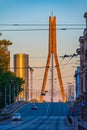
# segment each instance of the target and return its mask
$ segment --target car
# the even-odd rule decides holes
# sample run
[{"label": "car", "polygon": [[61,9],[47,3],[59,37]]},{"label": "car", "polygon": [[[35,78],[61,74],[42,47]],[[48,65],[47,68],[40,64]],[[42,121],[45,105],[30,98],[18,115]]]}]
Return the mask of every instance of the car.
[{"label": "car", "polygon": [[21,114],[19,113],[14,113],[12,117],[12,120],[15,121],[20,121],[21,119]]},{"label": "car", "polygon": [[37,110],[37,106],[35,105],[30,108],[33,110]]}]

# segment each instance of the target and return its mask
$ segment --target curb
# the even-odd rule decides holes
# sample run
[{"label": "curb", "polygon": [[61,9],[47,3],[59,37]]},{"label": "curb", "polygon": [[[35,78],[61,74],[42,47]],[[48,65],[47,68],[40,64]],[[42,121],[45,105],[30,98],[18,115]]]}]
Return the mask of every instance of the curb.
[{"label": "curb", "polygon": [[11,114],[8,116],[4,116],[0,117],[0,122],[4,121],[10,118],[11,118],[12,114],[18,109],[22,106],[26,104],[26,102],[21,103],[23,104],[20,103],[17,107],[10,111],[4,114]]}]

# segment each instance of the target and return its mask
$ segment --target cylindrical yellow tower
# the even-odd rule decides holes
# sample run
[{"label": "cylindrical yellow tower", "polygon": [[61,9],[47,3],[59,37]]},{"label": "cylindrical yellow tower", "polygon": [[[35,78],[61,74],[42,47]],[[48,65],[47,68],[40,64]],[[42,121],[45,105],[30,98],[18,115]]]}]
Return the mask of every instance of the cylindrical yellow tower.
[{"label": "cylindrical yellow tower", "polygon": [[23,79],[25,82],[25,84],[23,86],[24,91],[20,93],[19,98],[23,100],[28,101],[29,99],[29,75],[28,71],[29,63],[29,56],[26,54],[15,54],[14,57],[14,71],[17,76],[23,78]]}]

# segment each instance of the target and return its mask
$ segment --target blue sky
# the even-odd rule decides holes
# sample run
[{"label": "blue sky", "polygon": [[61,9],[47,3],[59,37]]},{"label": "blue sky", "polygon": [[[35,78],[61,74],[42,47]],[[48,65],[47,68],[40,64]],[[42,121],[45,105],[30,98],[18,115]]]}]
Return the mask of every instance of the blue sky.
[{"label": "blue sky", "polygon": [[[47,0],[0,0],[0,24],[6,23],[9,24],[22,24],[26,23],[30,24],[34,23],[33,24],[39,23],[37,24],[48,24],[49,22],[49,16],[52,15],[52,11],[55,16],[56,16],[56,20],[57,24],[67,24],[72,23],[70,24],[79,23],[85,23],[83,16],[86,11],[87,0]],[[32,48],[35,44],[37,42],[38,46],[42,45],[46,47],[47,48],[44,44],[47,44],[48,32],[46,31],[38,31],[38,33],[36,32],[1,32],[3,33],[2,38],[6,38],[12,41],[13,43],[14,48],[13,53],[17,53],[17,51],[20,51],[20,47],[19,49],[17,48],[16,50],[17,45],[21,46],[21,51],[26,52],[28,48],[28,43]],[[78,42],[77,40],[82,33],[82,30],[78,31],[78,30],[73,31],[69,30],[71,31],[57,31],[58,35],[56,36],[60,39],[57,41],[59,45],[59,40],[60,40],[60,44],[64,44],[62,46],[65,44],[66,47],[71,47],[74,43],[75,45],[73,46],[76,47],[77,47]],[[4,29],[9,28],[13,29],[18,28],[20,27],[16,27],[12,26],[14,27],[1,27],[1,29],[6,28]],[[72,40],[72,38],[75,34],[76,38],[75,36],[76,41]],[[66,48],[64,46],[64,48],[62,54],[68,52],[65,52]],[[63,39],[65,40],[63,41],[68,43],[61,43],[61,39]],[[38,39],[40,40],[38,41],[35,40],[35,42],[34,41],[34,39]],[[75,48],[73,48],[73,50],[71,51],[75,51]],[[30,53],[31,50],[30,49],[28,53]],[[31,28],[33,27],[29,27],[27,28]],[[61,52],[59,48],[60,54]],[[22,27],[20,28],[25,28],[23,27]],[[26,39],[26,43],[23,42],[25,42]],[[32,51],[34,50],[35,52],[34,48]],[[71,35],[73,34],[73,36]],[[34,38],[33,40],[33,36]],[[62,35],[62,38],[61,37]],[[40,38],[37,38],[38,37]],[[67,40],[68,38],[68,41]],[[71,42],[72,41],[72,44]],[[41,42],[43,43],[40,43]],[[26,47],[25,45],[26,44]],[[33,54],[34,56],[34,53]]]},{"label": "blue sky", "polygon": [[[85,20],[83,16],[84,14],[87,10],[87,0],[0,0],[0,24],[49,24],[49,18],[52,14],[56,16],[56,23],[59,24],[85,24]],[[9,40],[13,42],[13,45],[9,47],[9,49],[11,53],[11,59],[13,59],[13,54],[20,53],[25,53],[29,54],[30,57],[42,57],[42,59],[37,59],[31,58],[30,61],[30,65],[33,66],[42,66],[46,64],[46,60],[47,59],[43,60],[43,57],[47,57],[48,51],[48,38],[49,34],[48,30],[46,31],[41,31],[43,30],[39,31],[14,31],[0,31],[1,32],[2,32],[2,36],[0,36],[0,39],[5,39]],[[79,37],[83,34],[83,30],[57,30],[57,49],[58,55],[71,54],[75,53],[77,48],[79,47]],[[63,78],[64,84],[67,84],[68,81],[73,83],[74,79],[73,77],[75,68],[72,68],[72,63],[71,66],[67,66],[63,69],[60,71],[62,71],[62,75],[68,78]],[[23,26],[22,27],[16,26],[0,26],[0,29],[14,29],[33,28],[28,26],[27,27]],[[49,28],[48,26],[46,27],[42,26],[41,28]],[[66,59],[62,64],[67,63]],[[72,60],[72,62],[76,63],[76,61]],[[39,74],[38,76],[36,77],[41,78]],[[42,74],[40,75],[44,75],[44,70]],[[12,63],[10,64],[13,64],[13,60],[11,61]],[[41,82],[40,86],[42,84],[42,80]],[[68,71],[68,73],[65,72]],[[74,66],[76,65],[75,63]],[[73,76],[68,76],[71,75]]]},{"label": "blue sky", "polygon": [[[85,0],[81,1],[83,0],[0,0],[0,12],[1,22],[12,22],[10,23],[19,22],[23,23],[30,22],[47,22],[47,21],[46,17],[47,19],[53,10],[54,14],[55,15],[56,15],[59,20],[59,22],[65,23],[66,22],[81,22],[81,15],[86,11],[86,7],[87,1]],[[2,21],[5,20],[7,21]]]}]

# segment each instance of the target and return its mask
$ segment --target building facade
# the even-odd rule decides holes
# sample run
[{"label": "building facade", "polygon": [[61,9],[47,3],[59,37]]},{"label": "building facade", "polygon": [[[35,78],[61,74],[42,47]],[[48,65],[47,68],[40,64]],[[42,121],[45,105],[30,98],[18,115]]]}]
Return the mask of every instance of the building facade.
[{"label": "building facade", "polygon": [[72,83],[67,86],[67,91],[66,89],[67,93],[66,91],[67,98],[67,101],[73,101],[74,99],[74,85]]},{"label": "building facade", "polygon": [[80,44],[80,48],[77,49],[77,52],[80,56],[80,67],[81,69],[80,76],[81,80],[80,78],[81,91],[81,94],[85,101],[87,102],[87,11],[84,15],[84,17],[86,20],[86,28],[84,29],[83,36],[80,36],[79,40]]},{"label": "building facade", "polygon": [[24,90],[22,90],[24,91],[20,93],[19,98],[20,99],[27,101],[29,100],[29,56],[26,54],[15,54],[14,57],[14,71],[16,75],[17,76],[23,78],[23,79],[25,82],[23,86],[22,86]]}]

